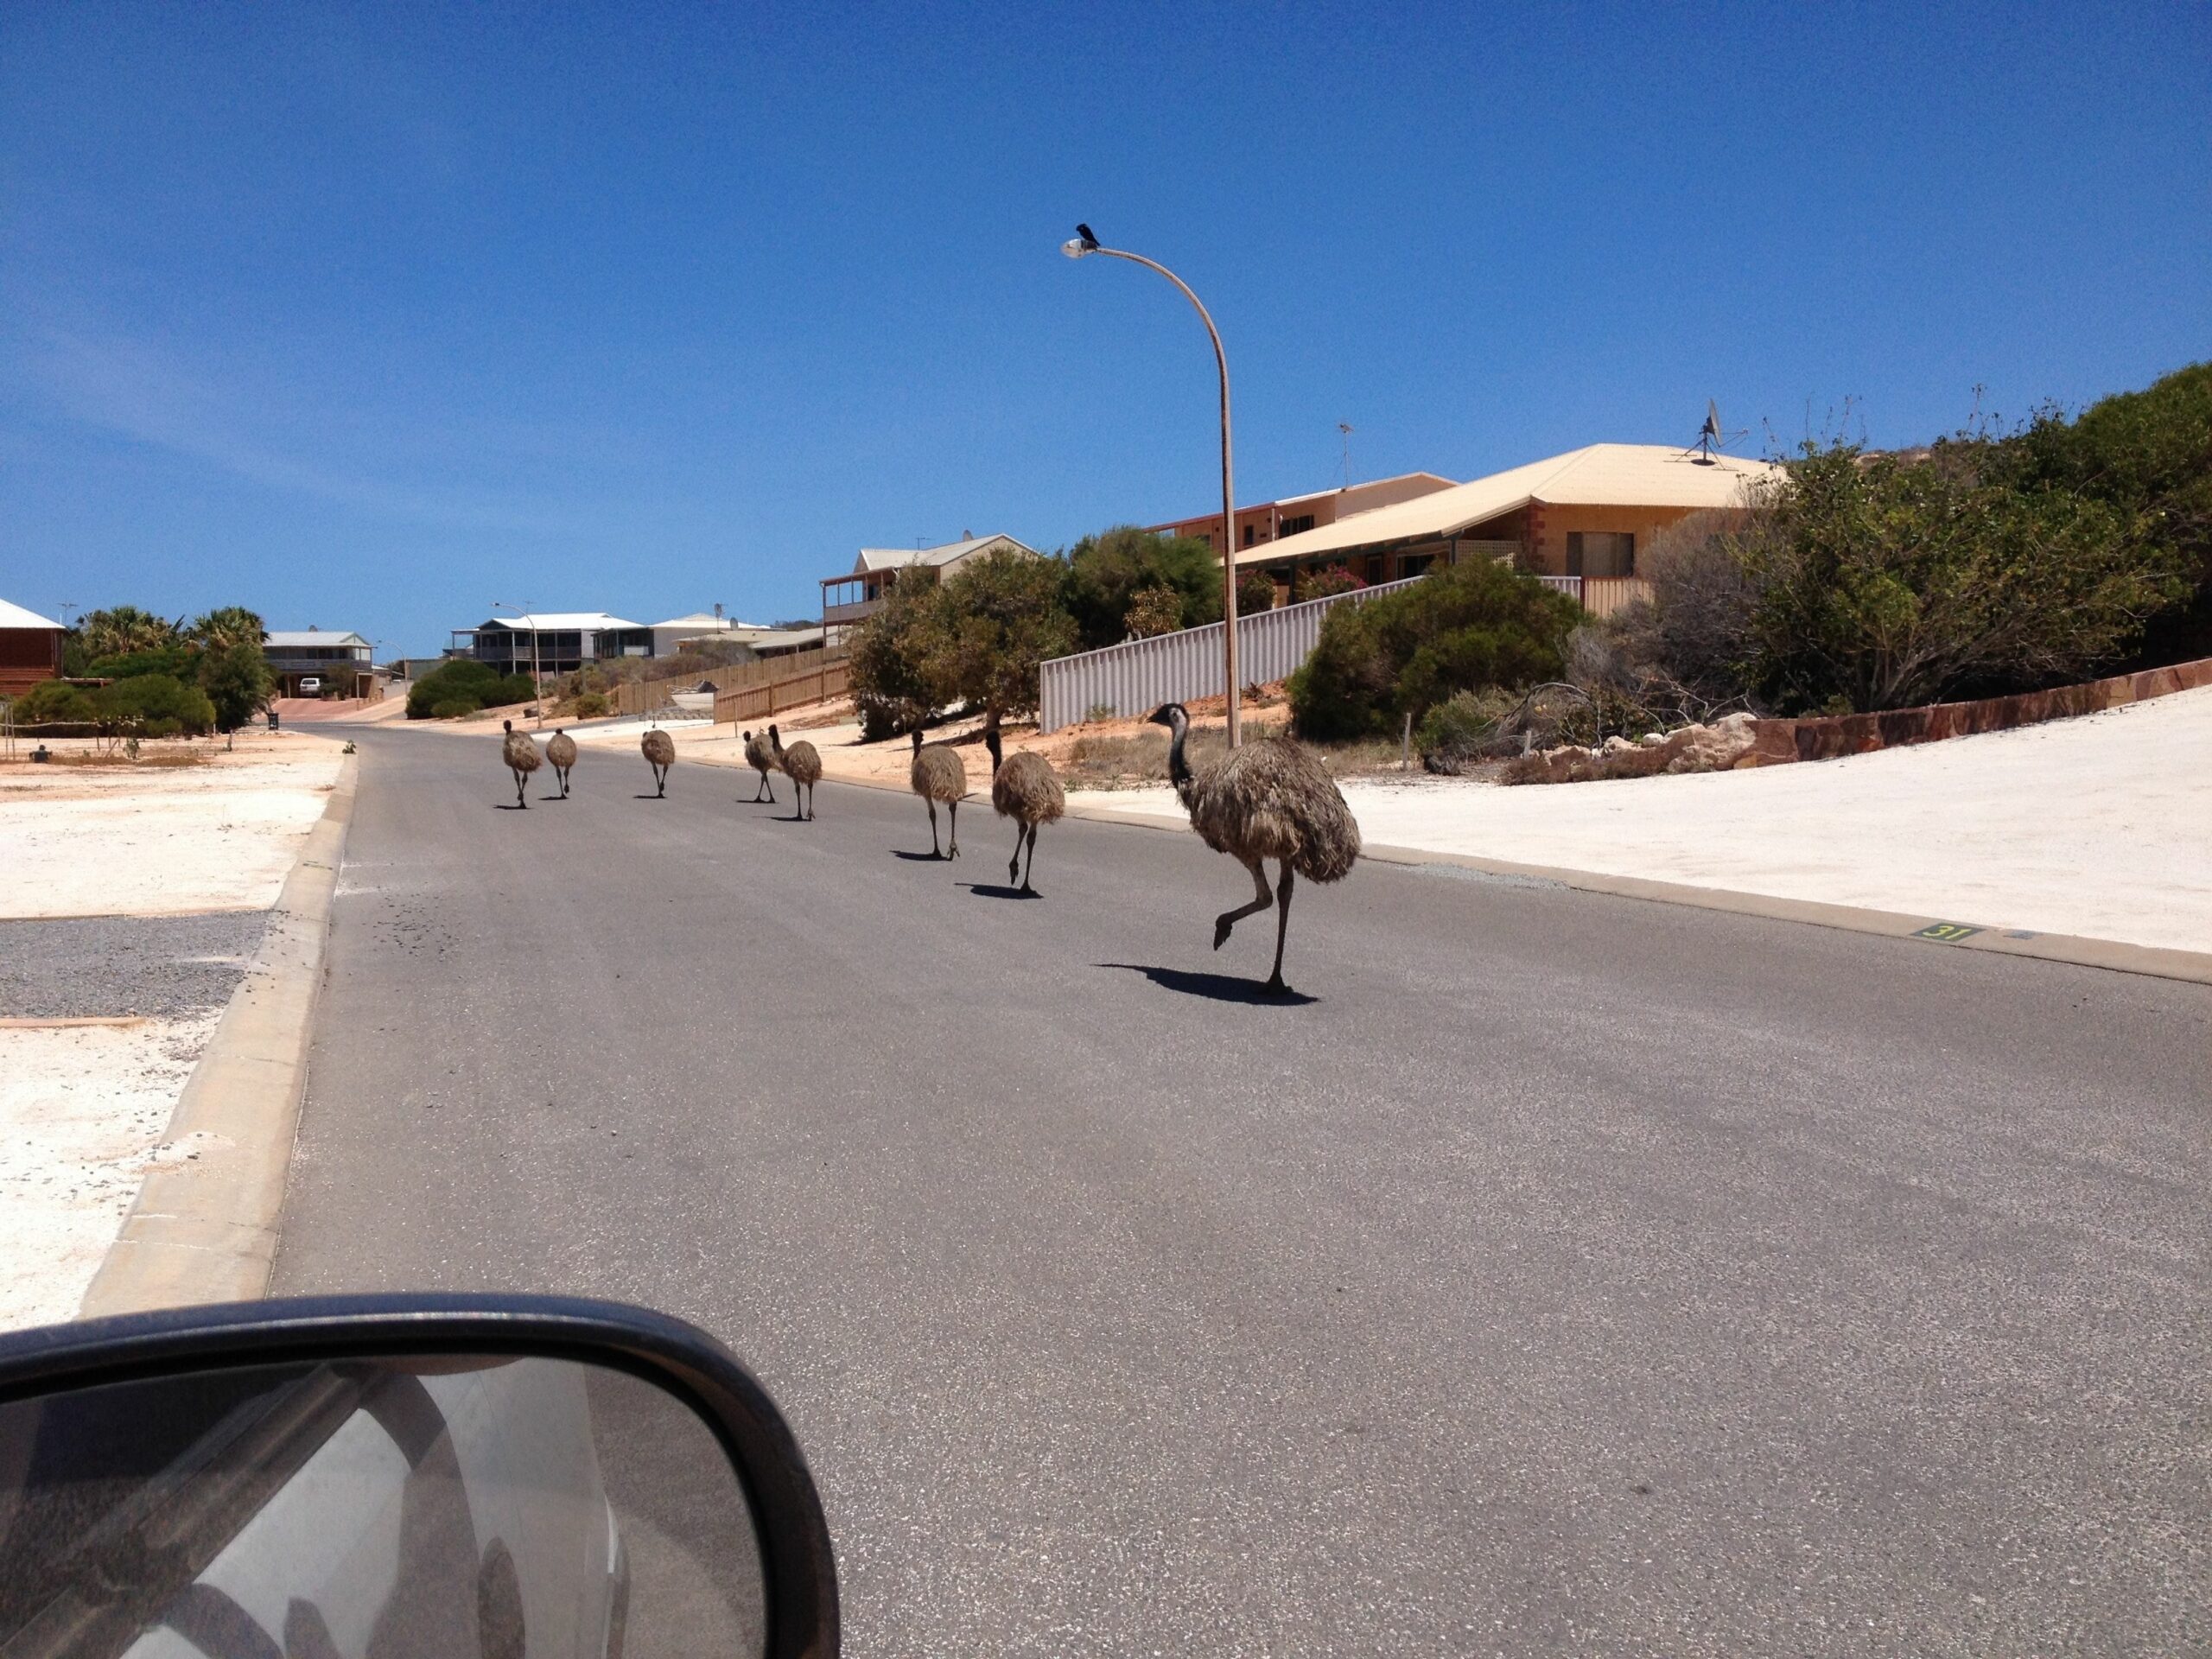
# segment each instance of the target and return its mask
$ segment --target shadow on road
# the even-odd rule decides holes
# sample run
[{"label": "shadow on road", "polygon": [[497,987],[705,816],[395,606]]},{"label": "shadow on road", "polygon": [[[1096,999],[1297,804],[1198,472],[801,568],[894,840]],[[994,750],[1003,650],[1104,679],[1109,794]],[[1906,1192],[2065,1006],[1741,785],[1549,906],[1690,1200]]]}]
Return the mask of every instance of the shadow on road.
[{"label": "shadow on road", "polygon": [[1027,891],[1009,886],[979,883],[962,883],[955,885],[964,887],[974,895],[996,899],[1025,900],[1039,899],[1044,895],[1033,889]]},{"label": "shadow on road", "polygon": [[1268,990],[1263,982],[1213,973],[1119,963],[1107,963],[1093,966],[1140,972],[1157,985],[1179,993],[1220,1001],[1269,1006],[1301,1006],[1317,1002],[1318,997],[1288,989],[1280,993]]},{"label": "shadow on road", "polygon": [[899,849],[893,849],[893,856],[903,861],[931,862],[948,861],[941,855],[933,853],[927,855]]}]

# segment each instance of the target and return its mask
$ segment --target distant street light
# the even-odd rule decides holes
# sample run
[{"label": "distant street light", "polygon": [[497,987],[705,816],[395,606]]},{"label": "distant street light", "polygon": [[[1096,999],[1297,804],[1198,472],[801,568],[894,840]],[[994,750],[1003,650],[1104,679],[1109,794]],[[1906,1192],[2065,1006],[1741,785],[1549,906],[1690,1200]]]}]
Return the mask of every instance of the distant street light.
[{"label": "distant street light", "polygon": [[1224,678],[1227,742],[1233,750],[1241,741],[1239,682],[1238,678],[1236,525],[1233,492],[1230,383],[1224,349],[1210,314],[1192,289],[1166,267],[1141,255],[1103,246],[1087,224],[1077,225],[1077,236],[1063,244],[1060,251],[1072,260],[1097,253],[1143,265],[1169,280],[1194,307],[1207,329],[1217,360],[1220,388],[1221,466],[1224,522]]},{"label": "distant street light", "polygon": [[[537,620],[531,609],[529,601],[525,599],[519,607],[519,614],[529,621],[532,641],[532,673],[536,728],[542,730],[543,696],[539,670],[539,631]],[[496,610],[507,603],[495,599],[492,603]]]}]

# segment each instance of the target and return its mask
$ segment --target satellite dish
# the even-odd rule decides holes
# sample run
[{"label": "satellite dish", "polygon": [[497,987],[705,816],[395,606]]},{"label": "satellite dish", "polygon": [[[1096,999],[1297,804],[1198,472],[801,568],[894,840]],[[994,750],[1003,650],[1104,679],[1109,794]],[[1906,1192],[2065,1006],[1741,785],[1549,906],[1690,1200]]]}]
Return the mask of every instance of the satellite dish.
[{"label": "satellite dish", "polygon": [[1725,450],[1727,444],[1745,435],[1748,429],[1740,429],[1732,434],[1724,433],[1715,400],[1708,398],[1707,413],[1699,432],[1691,457],[1695,464],[1713,466],[1715,452]]}]

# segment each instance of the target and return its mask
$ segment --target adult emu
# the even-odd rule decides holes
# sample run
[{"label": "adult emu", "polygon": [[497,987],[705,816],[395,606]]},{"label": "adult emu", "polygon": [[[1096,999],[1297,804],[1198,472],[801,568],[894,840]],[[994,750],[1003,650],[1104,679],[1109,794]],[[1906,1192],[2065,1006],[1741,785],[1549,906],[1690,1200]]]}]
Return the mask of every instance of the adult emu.
[{"label": "adult emu", "polygon": [[513,775],[517,791],[517,805],[523,810],[527,810],[525,780],[539,768],[542,760],[535,743],[527,734],[515,731],[512,720],[503,721],[503,759]]},{"label": "adult emu", "polygon": [[565,799],[569,797],[569,774],[577,757],[577,747],[574,739],[567,735],[563,728],[557,728],[546,745],[546,756],[556,772],[560,791],[560,798]]},{"label": "adult emu", "polygon": [[[919,728],[912,730],[912,756],[910,766],[910,787],[926,802],[931,828],[933,857],[957,858],[957,809],[969,787],[964,761],[950,745],[940,742],[925,744]],[[950,823],[950,853],[941,850],[938,839],[937,805],[940,801],[948,804]]]},{"label": "adult emu", "polygon": [[[772,749],[779,766],[792,780],[794,795],[794,821],[813,820],[813,796],[823,769],[817,747],[804,739],[785,748],[782,743],[776,724],[767,727]],[[804,811],[801,810],[800,795],[804,791]]]},{"label": "adult emu", "polygon": [[765,733],[758,734],[747,730],[741,734],[746,761],[759,772],[760,783],[754,799],[756,804],[764,798],[770,804],[775,803],[770,775],[777,769],[777,760]]},{"label": "adult emu", "polygon": [[1034,893],[1030,878],[1039,825],[1060,819],[1065,812],[1065,792],[1049,762],[1041,755],[1020,751],[1009,760],[1003,759],[999,729],[995,719],[988,723],[983,739],[993,764],[992,801],[996,812],[1018,823],[1014,855],[1009,864],[1009,883],[1014,881],[1027,840],[1029,863],[1020,870],[1020,893]]},{"label": "adult emu", "polygon": [[657,786],[656,798],[664,798],[665,779],[677,755],[671,734],[656,727],[645,732],[641,738],[641,750],[652,769]]},{"label": "adult emu", "polygon": [[[1280,912],[1274,965],[1266,989],[1287,993],[1281,967],[1295,874],[1325,884],[1338,880],[1351,870],[1361,847],[1357,823],[1323,763],[1309,749],[1288,738],[1258,739],[1194,771],[1185,754],[1189,715],[1180,703],[1168,703],[1148,718],[1171,729],[1169,776],[1197,830],[1210,847],[1239,859],[1253,874],[1257,895],[1250,904],[1216,918],[1214,949],[1226,942],[1236,922],[1274,903]],[[1281,874],[1271,895],[1262,861],[1275,858]]]}]

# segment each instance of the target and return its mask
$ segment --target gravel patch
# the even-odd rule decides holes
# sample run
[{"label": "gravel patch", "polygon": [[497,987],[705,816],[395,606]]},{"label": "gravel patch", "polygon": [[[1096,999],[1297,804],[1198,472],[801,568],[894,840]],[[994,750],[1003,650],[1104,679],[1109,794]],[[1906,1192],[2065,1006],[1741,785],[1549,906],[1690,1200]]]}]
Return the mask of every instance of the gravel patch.
[{"label": "gravel patch", "polygon": [[55,1020],[132,1014],[162,1020],[188,1018],[225,1007],[260,943],[269,912],[255,911],[167,918],[99,917],[57,919],[0,920],[0,1017]]}]

